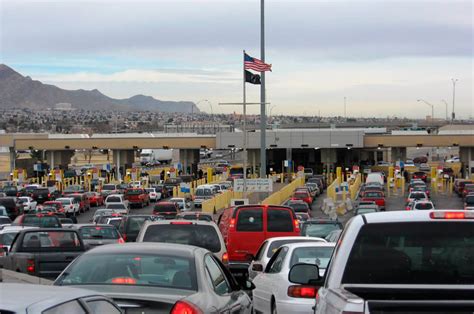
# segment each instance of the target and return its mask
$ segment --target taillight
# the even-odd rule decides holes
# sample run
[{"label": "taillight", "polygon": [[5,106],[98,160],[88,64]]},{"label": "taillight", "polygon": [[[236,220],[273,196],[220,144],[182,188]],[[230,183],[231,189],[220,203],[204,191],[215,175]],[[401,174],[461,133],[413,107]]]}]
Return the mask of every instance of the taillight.
[{"label": "taillight", "polygon": [[51,196],[50,192],[49,194],[48,192],[48,198],[52,197]]},{"label": "taillight", "polygon": [[119,245],[120,244],[126,243],[125,242],[123,238],[119,238],[118,241]]},{"label": "taillight", "polygon": [[195,305],[187,301],[177,301],[171,310],[170,314],[202,314],[203,312]]},{"label": "taillight", "polygon": [[170,222],[171,225],[190,225],[193,223],[189,221],[190,222],[186,221],[176,221],[174,222]]},{"label": "taillight", "polygon": [[232,218],[230,221],[229,228],[233,229],[234,227],[235,229],[235,218]]},{"label": "taillight", "polygon": [[116,284],[136,284],[136,280],[134,278],[126,277],[116,277],[111,280],[111,283]]},{"label": "taillight", "polygon": [[474,212],[469,211],[463,212],[447,212],[435,211],[430,213],[430,218],[435,219],[474,219]]},{"label": "taillight", "polygon": [[299,223],[298,219],[294,219],[294,225],[296,230],[299,230]]},{"label": "taillight", "polygon": [[319,287],[312,286],[298,285],[291,285],[293,286],[289,286],[287,292],[288,296],[295,298],[315,298]]},{"label": "taillight", "polygon": [[0,257],[4,256],[5,251],[6,247],[2,245],[0,245]]},{"label": "taillight", "polygon": [[28,273],[35,273],[35,263],[34,259],[27,259],[26,265],[27,265],[26,269]]},{"label": "taillight", "polygon": [[229,261],[229,257],[227,252],[225,252],[222,256],[222,262],[224,263],[228,263]]},{"label": "taillight", "polygon": [[127,240],[127,236],[128,235],[124,234],[122,236],[123,241],[126,241]]}]

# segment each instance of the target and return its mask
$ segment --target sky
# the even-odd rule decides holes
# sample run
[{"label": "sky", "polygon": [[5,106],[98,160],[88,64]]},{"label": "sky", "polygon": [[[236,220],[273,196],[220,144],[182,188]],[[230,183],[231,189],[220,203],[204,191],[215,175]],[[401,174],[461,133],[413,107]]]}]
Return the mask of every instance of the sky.
[{"label": "sky", "polygon": [[[447,101],[450,115],[453,102],[452,77],[456,79],[455,115],[460,118],[474,117],[473,87],[473,2],[469,0],[329,0],[323,1],[265,0],[265,61],[272,64],[273,71],[266,74],[267,103],[273,114],[343,116],[345,97],[347,117],[398,117],[421,118],[431,114],[430,105],[416,100],[422,99],[434,106],[434,118],[445,118]],[[183,100],[196,102],[201,110],[226,113],[243,110],[238,106],[219,106],[223,102],[241,102],[243,95],[243,50],[253,57],[260,58],[260,1],[256,0],[67,0],[0,0],[0,62],[34,79],[68,89],[99,89],[102,93],[115,98],[126,98],[138,94],[149,95],[162,100]],[[260,86],[247,84],[247,102],[260,102]],[[248,113],[259,113],[259,106],[249,106]]]}]

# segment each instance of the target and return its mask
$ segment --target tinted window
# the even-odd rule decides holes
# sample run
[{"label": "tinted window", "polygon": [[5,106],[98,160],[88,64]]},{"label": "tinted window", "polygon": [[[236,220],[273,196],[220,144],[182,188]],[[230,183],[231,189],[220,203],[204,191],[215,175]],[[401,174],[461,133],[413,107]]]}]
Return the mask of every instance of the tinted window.
[{"label": "tinted window", "polygon": [[6,217],[0,217],[0,225],[5,224],[10,224],[11,222],[10,218]]},{"label": "tinted window", "polygon": [[114,190],[116,189],[115,185],[103,185],[102,190]]},{"label": "tinted window", "polygon": [[221,250],[220,240],[215,228],[213,226],[205,225],[198,225],[190,222],[189,224],[168,224],[152,225],[147,228],[143,238],[143,242],[159,242],[183,244],[191,245],[201,247],[215,253]]},{"label": "tinted window", "polygon": [[62,313],[79,314],[86,313],[86,312],[83,308],[78,301],[74,300],[56,306],[42,312],[44,314],[64,314]]},{"label": "tinted window", "polygon": [[142,190],[128,190],[126,193],[126,195],[137,195],[144,194],[144,191]]},{"label": "tinted window", "polygon": [[128,227],[126,231],[128,233],[138,233],[140,230],[146,219],[145,217],[129,217],[128,220]]},{"label": "tinted window", "polygon": [[253,209],[240,209],[238,213],[236,231],[263,231],[263,210],[260,208]]},{"label": "tinted window", "polygon": [[113,304],[106,300],[93,300],[95,301],[91,301],[87,302],[87,304],[94,314],[95,313],[100,313],[121,314],[120,310],[116,308]]},{"label": "tinted window", "polygon": [[59,231],[39,231],[37,232],[29,232],[24,235],[22,246],[23,250],[27,251],[46,250],[56,250],[60,249],[62,251],[76,251],[81,249],[79,238],[75,232]]},{"label": "tinted window", "polygon": [[125,204],[121,203],[116,203],[118,204],[108,204],[107,207],[109,209],[125,209],[127,208]]},{"label": "tinted window", "polygon": [[84,240],[85,239],[118,239],[119,237],[118,231],[113,227],[106,227],[100,226],[94,227],[90,226],[92,227],[83,227],[79,229],[80,233]]},{"label": "tinted window", "polygon": [[303,226],[302,231],[302,235],[307,236],[318,237],[325,238],[330,232],[334,230],[341,229],[341,227],[337,224],[330,223],[320,224],[308,224],[304,223]]},{"label": "tinted window", "polygon": [[0,234],[0,245],[10,246],[17,233],[18,232],[13,232],[11,233],[6,233]]},{"label": "tinted window", "polygon": [[418,199],[426,198],[426,197],[425,193],[411,193],[409,198]]},{"label": "tinted window", "polygon": [[295,212],[307,212],[309,208],[309,206],[305,203],[290,203],[289,206],[294,209]]},{"label": "tinted window", "polygon": [[122,202],[122,199],[120,197],[116,197],[114,196],[112,197],[107,197],[107,200],[105,201],[110,202],[120,202],[118,203]]},{"label": "tinted window", "polygon": [[197,189],[195,193],[195,195],[200,196],[208,196],[212,195],[212,190],[207,188],[208,189]]},{"label": "tinted window", "polygon": [[267,252],[267,257],[271,258],[276,251],[280,247],[287,244],[294,243],[310,242],[314,242],[314,240],[309,240],[311,239],[306,240],[300,239],[302,240],[283,240],[273,241],[270,246]]},{"label": "tinted window", "polygon": [[185,257],[162,254],[123,253],[121,254],[86,254],[79,257],[69,269],[67,273],[58,279],[59,284],[64,285],[98,284],[119,285],[123,285],[158,286],[168,288],[176,288],[197,291],[195,263],[194,259]]},{"label": "tinted window", "polygon": [[160,204],[155,206],[154,211],[159,213],[168,212],[177,212],[176,206],[171,204],[161,205]]},{"label": "tinted window", "polygon": [[420,210],[428,210],[433,209],[433,205],[430,203],[419,203],[415,204],[415,209]]},{"label": "tinted window", "polygon": [[474,257],[474,231],[473,224],[465,222],[431,221],[427,222],[369,224],[362,226],[353,247],[343,277],[343,283],[378,284],[446,284],[453,285],[457,284],[474,285],[474,268],[472,264]]},{"label": "tinted window", "polygon": [[216,293],[220,295],[226,294],[232,291],[231,290],[231,289],[227,282],[224,274],[217,264],[212,258],[211,256],[207,255],[205,258],[205,264],[209,275],[211,279],[212,286],[213,286]]},{"label": "tinted window", "polygon": [[474,205],[474,195],[472,196],[466,196],[465,201],[467,205]]},{"label": "tinted window", "polygon": [[278,256],[277,254],[273,260],[274,261],[270,261],[268,267],[268,273],[279,273],[281,270],[283,263],[285,257],[286,257],[288,250],[288,248],[284,247],[278,251]]},{"label": "tinted window", "polygon": [[272,232],[293,232],[293,220],[291,212],[289,210],[281,209],[267,209],[267,231]]},{"label": "tinted window", "polygon": [[34,226],[46,228],[57,228],[61,227],[60,223],[58,218],[54,216],[40,216],[42,217],[34,216],[25,216],[23,220],[23,225]]},{"label": "tinted window", "polygon": [[378,198],[382,197],[382,194],[377,192],[366,192],[364,195],[364,197],[373,198]]},{"label": "tinted window", "polygon": [[212,221],[212,217],[207,215],[202,215],[191,214],[187,215],[183,215],[182,217],[179,217],[186,220],[193,220],[210,221],[208,222]]},{"label": "tinted window", "polygon": [[300,248],[295,248],[293,251],[290,262],[290,267],[298,263],[316,264],[320,268],[326,269],[328,265],[330,259],[334,248],[332,247],[302,247]]}]

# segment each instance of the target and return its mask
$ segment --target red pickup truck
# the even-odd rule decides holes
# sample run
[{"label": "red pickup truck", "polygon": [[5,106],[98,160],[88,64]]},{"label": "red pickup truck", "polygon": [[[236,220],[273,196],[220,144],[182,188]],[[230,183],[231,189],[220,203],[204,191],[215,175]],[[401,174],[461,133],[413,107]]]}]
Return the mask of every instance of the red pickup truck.
[{"label": "red pickup truck", "polygon": [[125,197],[129,202],[130,206],[135,205],[139,205],[142,209],[146,206],[150,205],[150,199],[148,194],[145,189],[139,188],[133,188],[131,189],[127,189],[125,193]]},{"label": "red pickup truck", "polygon": [[374,190],[374,191],[369,190],[364,192],[362,196],[361,201],[374,201],[379,208],[379,209],[384,210],[385,210],[385,201],[384,194],[383,192]]}]

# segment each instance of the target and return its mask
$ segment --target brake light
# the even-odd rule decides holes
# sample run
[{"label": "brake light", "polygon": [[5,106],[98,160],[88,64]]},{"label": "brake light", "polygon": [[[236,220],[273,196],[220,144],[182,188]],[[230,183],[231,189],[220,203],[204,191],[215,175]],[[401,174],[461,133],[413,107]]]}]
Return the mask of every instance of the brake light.
[{"label": "brake light", "polygon": [[122,237],[118,239],[118,243],[121,244],[125,243],[124,239]]},{"label": "brake light", "polygon": [[170,222],[171,225],[191,225],[192,223],[193,222],[183,221],[177,221],[175,222]]},{"label": "brake light", "polygon": [[435,219],[474,219],[474,212],[467,211],[465,212],[447,212],[435,211],[430,213],[430,218]]},{"label": "brake light", "polygon": [[225,252],[222,256],[222,262],[224,263],[228,263],[229,261],[229,257],[227,252]]},{"label": "brake light", "polygon": [[51,196],[50,192],[49,194],[48,192],[48,198],[52,197]]},{"label": "brake light", "polygon": [[315,298],[319,287],[312,286],[296,285],[291,285],[293,286],[289,286],[287,292],[288,296],[296,298]]},{"label": "brake light", "polygon": [[111,280],[111,283],[118,284],[136,284],[136,280],[134,278],[126,277],[116,277]]},{"label": "brake light", "polygon": [[294,225],[296,230],[299,230],[299,223],[298,219],[294,219]]},{"label": "brake light", "polygon": [[122,238],[125,242],[127,239],[127,235],[125,234],[124,235],[123,233]]},{"label": "brake light", "polygon": [[177,301],[171,310],[170,314],[202,314],[203,312],[193,304],[187,301]]},{"label": "brake light", "polygon": [[35,264],[34,259],[28,259],[26,263],[27,266],[26,269],[28,273],[34,273],[35,271]]},{"label": "brake light", "polygon": [[229,228],[235,228],[235,218],[232,218],[230,221]]}]

